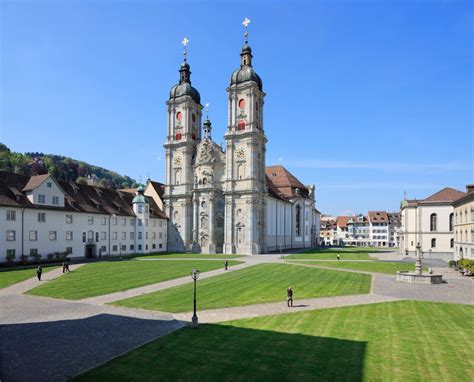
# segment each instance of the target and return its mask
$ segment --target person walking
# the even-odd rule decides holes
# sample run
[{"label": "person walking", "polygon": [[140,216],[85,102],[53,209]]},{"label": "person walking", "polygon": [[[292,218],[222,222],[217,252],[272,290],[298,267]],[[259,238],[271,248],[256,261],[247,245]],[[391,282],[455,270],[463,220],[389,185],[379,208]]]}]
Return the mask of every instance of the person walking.
[{"label": "person walking", "polygon": [[293,291],[290,285],[287,290],[287,306],[290,307],[290,306],[293,307]]},{"label": "person walking", "polygon": [[66,261],[63,261],[62,266],[62,273],[65,273],[66,271]]},{"label": "person walking", "polygon": [[39,281],[41,281],[42,271],[42,267],[40,266],[38,266],[36,270],[37,277]]},{"label": "person walking", "polygon": [[339,262],[340,258],[340,255],[338,253],[337,255],[337,259]]},{"label": "person walking", "polygon": [[70,272],[69,265],[69,259],[66,259],[65,264],[65,270],[68,274]]},{"label": "person walking", "polygon": [[226,259],[224,263],[224,269],[227,270],[228,270],[228,260]]}]

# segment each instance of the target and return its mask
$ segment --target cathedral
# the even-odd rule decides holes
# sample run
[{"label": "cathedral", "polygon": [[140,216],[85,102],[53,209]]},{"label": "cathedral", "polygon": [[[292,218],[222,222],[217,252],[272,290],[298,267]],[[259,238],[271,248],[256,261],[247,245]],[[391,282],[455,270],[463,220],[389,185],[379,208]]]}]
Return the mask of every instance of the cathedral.
[{"label": "cathedral", "polygon": [[[168,230],[168,251],[188,251],[204,253],[256,254],[293,248],[313,247],[319,243],[319,213],[315,206],[315,186],[305,186],[282,166],[266,167],[265,161],[267,141],[264,124],[264,93],[262,80],[253,67],[253,55],[245,31],[245,42],[240,54],[240,67],[232,73],[227,91],[228,103],[228,124],[225,136],[225,150],[212,140],[212,125],[208,117],[202,124],[202,109],[200,94],[191,84],[191,70],[186,58],[187,39],[182,40],[185,46],[184,60],[179,70],[179,83],[171,88],[168,105],[168,133],[165,145],[166,155],[166,179],[164,201],[166,213],[169,219]],[[244,26],[248,26],[249,19],[245,19]]]}]

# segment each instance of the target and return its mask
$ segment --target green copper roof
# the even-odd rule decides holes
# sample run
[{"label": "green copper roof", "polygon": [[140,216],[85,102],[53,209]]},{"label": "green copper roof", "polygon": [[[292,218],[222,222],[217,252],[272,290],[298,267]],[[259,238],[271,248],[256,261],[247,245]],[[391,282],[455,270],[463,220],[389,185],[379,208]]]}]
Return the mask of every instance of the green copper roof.
[{"label": "green copper roof", "polygon": [[140,194],[134,197],[132,202],[133,204],[138,203],[148,203],[148,200],[142,195]]}]

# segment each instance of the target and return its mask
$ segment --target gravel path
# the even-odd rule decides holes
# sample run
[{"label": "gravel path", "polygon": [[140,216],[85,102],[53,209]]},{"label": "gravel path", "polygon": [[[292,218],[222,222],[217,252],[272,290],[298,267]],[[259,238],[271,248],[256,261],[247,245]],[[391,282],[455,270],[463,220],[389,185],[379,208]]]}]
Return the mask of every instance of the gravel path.
[{"label": "gravel path", "polygon": [[[319,298],[295,300],[293,308],[288,308],[286,301],[272,303],[216,309],[199,311],[198,314],[199,322],[204,323],[212,323],[231,320],[272,315],[279,314],[300,312],[310,310],[366,304],[377,303],[400,300],[400,298],[370,294],[364,294],[360,295],[355,295]],[[181,321],[191,322],[192,312],[174,314],[175,318]]]}]

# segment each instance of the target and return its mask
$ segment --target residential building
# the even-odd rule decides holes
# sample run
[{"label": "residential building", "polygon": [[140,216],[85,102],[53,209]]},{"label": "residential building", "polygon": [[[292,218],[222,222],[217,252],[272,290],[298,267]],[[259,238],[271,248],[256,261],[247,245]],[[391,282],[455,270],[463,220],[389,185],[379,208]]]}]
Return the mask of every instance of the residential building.
[{"label": "residential building", "polygon": [[336,218],[331,216],[326,216],[322,215],[320,219],[320,244],[327,246],[337,245],[336,240],[337,231]]},{"label": "residential building", "polygon": [[424,199],[419,200],[415,199],[412,200],[404,199],[401,204],[400,252],[415,256],[418,242],[422,252],[426,254],[431,250],[432,256],[449,260],[453,258],[454,238],[454,224],[453,226],[454,213],[453,202],[465,196],[464,192],[451,188],[447,187]]},{"label": "residential building", "polygon": [[10,258],[19,260],[22,255],[27,256],[40,254],[44,260],[49,254],[57,252],[68,252],[71,257],[95,257],[135,253],[147,253],[167,250],[167,217],[158,206],[155,199],[144,195],[144,188],[139,188],[134,194],[127,192],[68,182],[58,181],[48,174],[29,177],[7,172],[0,171],[0,234],[4,237],[0,241],[0,262],[5,261],[8,254]]},{"label": "residential building", "polygon": [[454,232],[454,246],[453,251],[454,259],[457,260],[465,258],[470,259],[474,259],[474,185],[466,185],[466,194],[455,200],[452,203],[454,210],[454,219],[451,219],[450,224],[455,226],[453,228]]},{"label": "residential building", "polygon": [[368,211],[369,229],[369,240],[371,246],[382,247],[389,247],[389,220],[388,215],[386,211]]}]

